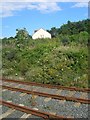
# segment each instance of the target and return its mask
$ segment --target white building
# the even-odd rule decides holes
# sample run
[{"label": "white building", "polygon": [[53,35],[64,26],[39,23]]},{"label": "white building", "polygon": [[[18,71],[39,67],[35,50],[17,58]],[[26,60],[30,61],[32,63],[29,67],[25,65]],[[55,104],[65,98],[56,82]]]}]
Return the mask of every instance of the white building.
[{"label": "white building", "polygon": [[50,38],[51,40],[51,34],[45,30],[41,28],[41,29],[35,31],[33,35],[32,34],[32,39],[45,38]]}]

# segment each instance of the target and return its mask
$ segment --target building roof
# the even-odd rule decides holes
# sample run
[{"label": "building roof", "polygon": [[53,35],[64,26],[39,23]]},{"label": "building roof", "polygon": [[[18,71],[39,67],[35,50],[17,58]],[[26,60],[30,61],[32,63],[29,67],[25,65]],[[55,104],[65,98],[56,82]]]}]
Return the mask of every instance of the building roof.
[{"label": "building roof", "polygon": [[49,33],[50,34],[48,31],[42,28],[34,30],[34,34],[33,32],[32,36],[37,32],[42,29],[43,30]]}]

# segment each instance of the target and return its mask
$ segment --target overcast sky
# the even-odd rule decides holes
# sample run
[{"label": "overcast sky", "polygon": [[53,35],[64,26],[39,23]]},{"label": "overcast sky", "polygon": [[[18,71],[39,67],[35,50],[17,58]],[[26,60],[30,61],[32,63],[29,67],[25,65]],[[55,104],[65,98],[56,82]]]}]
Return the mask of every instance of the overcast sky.
[{"label": "overcast sky", "polygon": [[60,27],[62,24],[67,23],[68,20],[73,21],[77,21],[85,19],[89,18],[88,17],[88,0],[73,0],[73,3],[72,0],[52,0],[52,2],[47,2],[51,0],[33,0],[33,2],[30,0],[25,0],[23,3],[23,0],[18,0],[18,3],[17,0],[3,0],[2,4],[0,6],[0,21],[1,19],[2,20],[2,24],[1,25],[1,21],[0,22],[2,29],[2,33],[0,36],[1,37],[6,37],[15,36],[17,27],[18,28],[22,28],[25,27],[28,31],[30,35],[32,35],[34,30],[41,28],[48,29],[49,29],[52,27]]}]

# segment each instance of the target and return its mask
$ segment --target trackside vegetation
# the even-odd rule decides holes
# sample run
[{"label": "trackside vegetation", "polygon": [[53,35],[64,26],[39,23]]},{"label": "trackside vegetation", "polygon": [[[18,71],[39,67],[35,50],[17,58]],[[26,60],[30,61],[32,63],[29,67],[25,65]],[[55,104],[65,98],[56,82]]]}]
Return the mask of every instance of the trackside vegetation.
[{"label": "trackside vegetation", "polygon": [[[88,42],[89,34],[87,30],[87,25],[89,21],[89,20],[73,23],[69,21],[68,23],[62,26],[61,25],[61,29],[56,27],[57,31],[53,32],[52,37],[52,39],[41,39],[33,40],[25,28],[23,29],[17,29],[15,37],[5,38],[2,39],[2,76],[7,78],[20,79],[37,82],[50,84],[54,84],[66,86],[73,86],[83,88],[88,88]],[[71,35],[70,31],[65,31],[67,27],[68,27],[68,24],[72,28],[70,25],[74,24],[73,31],[74,31]],[[76,29],[76,25],[77,25],[80,24],[81,28]],[[83,25],[84,27],[85,28],[81,29]],[[47,31],[51,32],[50,30]],[[84,24],[81,23],[85,22],[84,23]],[[77,30],[80,29],[82,30]],[[65,26],[65,30],[64,29]],[[61,31],[62,28],[62,32]]]}]

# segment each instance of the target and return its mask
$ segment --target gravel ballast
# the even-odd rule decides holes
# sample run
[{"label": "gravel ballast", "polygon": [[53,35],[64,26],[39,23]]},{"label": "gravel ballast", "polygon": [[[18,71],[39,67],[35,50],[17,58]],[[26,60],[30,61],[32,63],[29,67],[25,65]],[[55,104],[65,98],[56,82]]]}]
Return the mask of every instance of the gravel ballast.
[{"label": "gravel ballast", "polygon": [[[21,93],[19,92],[15,92],[13,93],[9,90],[5,91],[3,91],[3,96],[2,96],[5,101],[9,100],[16,104],[23,104],[28,107],[33,108],[38,108],[38,110],[47,112],[52,113],[59,115],[62,115],[66,117],[70,116],[76,118],[87,118],[88,116],[88,105],[86,104],[75,105],[76,103],[77,102],[67,101],[63,100],[65,101],[54,99],[48,99],[45,97],[38,96],[32,100],[32,95],[28,94],[24,95],[25,96],[20,96]],[[36,104],[34,105],[36,106],[32,106],[32,103]]]}]

